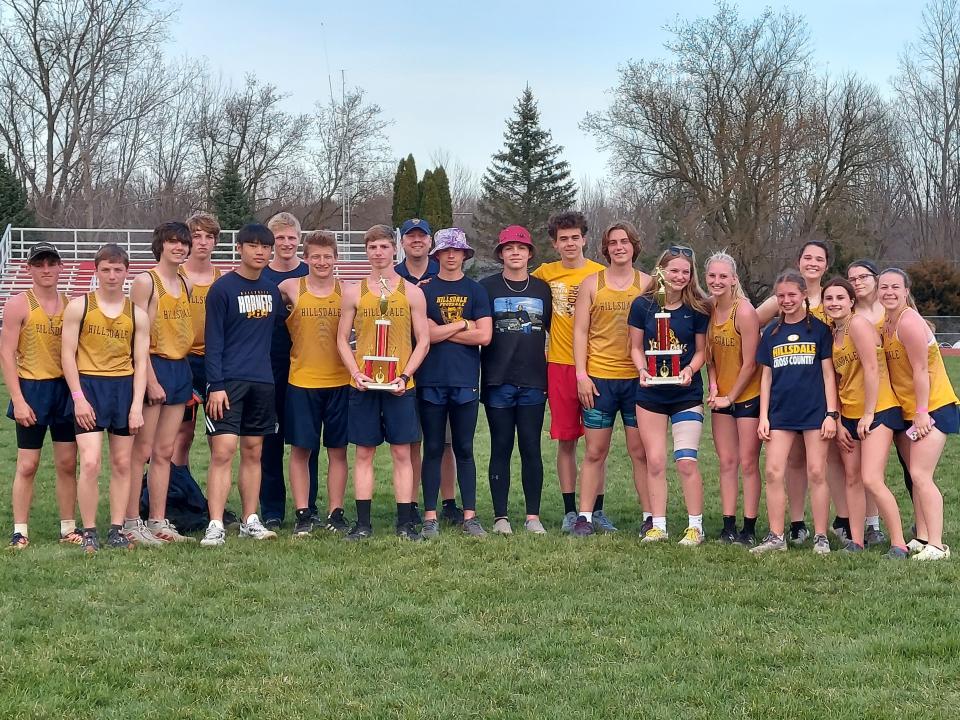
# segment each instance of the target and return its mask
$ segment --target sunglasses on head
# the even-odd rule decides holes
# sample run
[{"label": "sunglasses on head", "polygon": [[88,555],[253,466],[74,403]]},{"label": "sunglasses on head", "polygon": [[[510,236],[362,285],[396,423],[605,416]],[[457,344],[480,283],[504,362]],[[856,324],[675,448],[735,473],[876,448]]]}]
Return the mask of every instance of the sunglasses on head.
[{"label": "sunglasses on head", "polygon": [[689,248],[684,246],[673,245],[668,248],[667,252],[672,255],[677,256],[682,255],[688,258],[693,258],[693,250]]}]

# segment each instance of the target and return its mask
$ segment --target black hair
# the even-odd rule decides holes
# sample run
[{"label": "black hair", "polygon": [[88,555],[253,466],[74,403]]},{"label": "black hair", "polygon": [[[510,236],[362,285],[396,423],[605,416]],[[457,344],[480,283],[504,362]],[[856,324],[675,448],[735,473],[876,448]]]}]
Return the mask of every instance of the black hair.
[{"label": "black hair", "polygon": [[186,223],[175,221],[160,224],[154,229],[151,245],[151,249],[155,259],[159,261],[163,250],[163,245],[167,242],[178,241],[186,245],[190,250],[192,247],[192,234],[189,227]]},{"label": "black hair", "polygon": [[880,273],[877,265],[872,260],[866,259],[859,259],[849,263],[845,271],[849,274],[850,269],[856,267],[862,267],[868,271],[874,278],[878,278]]},{"label": "black hair", "polygon": [[581,231],[581,235],[586,236],[588,231],[588,227],[585,216],[580,211],[567,211],[557,212],[549,217],[548,224],[548,235],[556,241],[558,229],[572,229],[577,228]]},{"label": "black hair", "polygon": [[249,244],[257,244],[272,247],[276,244],[273,232],[265,225],[254,223],[250,223],[242,227],[236,234],[236,245]]},{"label": "black hair", "polygon": [[[782,283],[787,282],[796,284],[804,293],[805,313],[805,318],[808,330],[811,329],[810,314],[810,304],[809,299],[806,295],[806,283],[802,275],[796,269],[786,269],[778,275],[773,284],[774,293],[776,293],[777,286]],[[778,314],[778,319],[777,324],[771,332],[771,336],[776,334],[779,330],[785,319],[785,313],[781,310]],[[806,243],[808,245],[815,243]]]},{"label": "black hair", "polygon": [[804,250],[811,245],[819,248],[824,251],[828,267],[832,260],[832,253],[831,249],[827,243],[821,240],[814,240],[805,241],[800,247],[797,257],[797,262],[802,258]]}]

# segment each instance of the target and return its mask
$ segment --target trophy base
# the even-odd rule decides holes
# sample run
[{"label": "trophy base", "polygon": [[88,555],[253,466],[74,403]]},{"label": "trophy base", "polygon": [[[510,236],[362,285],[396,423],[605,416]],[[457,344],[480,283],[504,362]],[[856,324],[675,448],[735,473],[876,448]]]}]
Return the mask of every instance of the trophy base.
[{"label": "trophy base", "polygon": [[658,376],[656,377],[648,377],[644,386],[663,385],[678,385],[682,384],[682,379],[677,376],[665,376],[667,377]]},{"label": "trophy base", "polygon": [[397,388],[396,384],[392,383],[383,383],[373,382],[365,384],[364,388],[368,390],[391,391],[395,391]]}]

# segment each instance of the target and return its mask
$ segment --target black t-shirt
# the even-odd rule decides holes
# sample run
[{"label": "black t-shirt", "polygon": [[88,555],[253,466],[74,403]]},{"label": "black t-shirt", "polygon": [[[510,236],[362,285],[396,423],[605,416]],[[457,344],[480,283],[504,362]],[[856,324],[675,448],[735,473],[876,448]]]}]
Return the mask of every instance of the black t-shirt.
[{"label": "black t-shirt", "polygon": [[[686,305],[680,307],[670,311],[670,335],[679,343],[682,350],[679,362],[680,370],[689,365],[696,352],[696,335],[706,336],[710,316],[699,312]],[[672,405],[692,401],[702,401],[703,392],[701,371],[693,374],[691,384],[687,386],[675,385],[659,385],[643,387],[638,384],[637,401],[666,405]],[[628,324],[644,331],[644,349],[649,351],[651,342],[656,342],[657,332],[655,314],[661,311],[656,301],[644,296],[634,298],[628,318]]]},{"label": "black t-shirt", "polygon": [[[427,316],[438,324],[462,323],[464,319],[474,321],[483,317],[490,317],[491,313],[486,291],[475,280],[465,277],[452,282],[435,277],[421,286],[426,300]],[[479,387],[480,357],[479,346],[464,345],[447,340],[431,345],[428,353],[416,374],[416,384],[421,387]]]},{"label": "black t-shirt", "polygon": [[486,387],[508,384],[523,387],[546,389],[547,364],[545,352],[546,335],[552,321],[552,299],[550,287],[545,281],[529,276],[529,283],[511,281],[512,287],[507,284],[500,272],[480,280],[489,297],[493,320],[493,331],[491,343],[482,349],[482,385]]},{"label": "black t-shirt", "polygon": [[797,323],[779,323],[778,319],[770,323],[764,331],[757,349],[756,362],[771,368],[772,378],[768,411],[770,429],[795,430],[799,431],[821,428],[827,408],[823,375],[822,360],[832,358],[832,339],[830,329],[813,315]]}]

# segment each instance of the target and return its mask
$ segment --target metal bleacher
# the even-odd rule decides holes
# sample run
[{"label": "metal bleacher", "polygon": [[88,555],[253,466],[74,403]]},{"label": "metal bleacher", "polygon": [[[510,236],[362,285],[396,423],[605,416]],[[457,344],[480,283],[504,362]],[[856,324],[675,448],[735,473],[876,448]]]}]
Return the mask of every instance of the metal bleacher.
[{"label": "metal bleacher", "polygon": [[[0,238],[0,304],[4,304],[7,298],[30,287],[31,281],[26,262],[26,258],[31,246],[40,241],[53,242],[62,255],[64,268],[59,281],[60,290],[72,296],[88,292],[95,287],[93,258],[98,248],[108,242],[114,242],[125,248],[130,256],[130,274],[127,281],[127,289],[134,276],[155,264],[150,248],[152,229],[76,229],[54,228],[14,228],[8,225]],[[335,232],[338,243],[338,261],[334,274],[343,281],[356,281],[365,276],[370,268],[365,255],[362,232]],[[235,231],[223,231],[213,256],[214,264],[224,270],[232,269],[238,262],[234,240]]]}]

